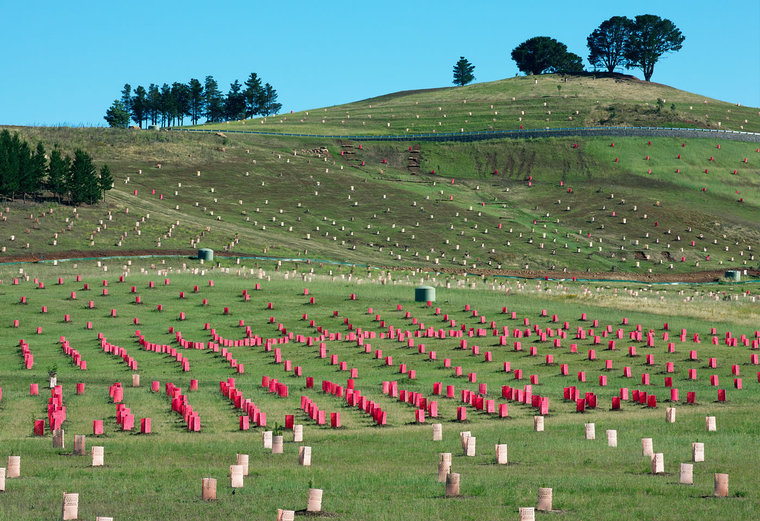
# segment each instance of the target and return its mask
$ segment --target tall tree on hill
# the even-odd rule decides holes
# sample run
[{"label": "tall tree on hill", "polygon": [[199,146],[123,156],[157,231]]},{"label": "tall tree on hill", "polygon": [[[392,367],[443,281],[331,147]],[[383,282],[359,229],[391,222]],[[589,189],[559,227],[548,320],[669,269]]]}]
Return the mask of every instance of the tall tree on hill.
[{"label": "tall tree on hill", "polygon": [[246,88],[243,92],[246,106],[245,115],[248,119],[260,113],[261,107],[258,103],[263,89],[261,80],[254,71],[245,82],[244,84]]},{"label": "tall tree on hill", "polygon": [[126,83],[123,88],[121,92],[122,94],[121,101],[126,111],[131,114],[132,108],[132,98],[131,94],[132,90],[130,83]]},{"label": "tall tree on hill", "polygon": [[66,194],[68,173],[70,168],[70,158],[63,155],[57,146],[52,150],[48,168],[47,187],[57,198],[60,204],[62,197]]},{"label": "tall tree on hill", "polygon": [[170,118],[172,111],[172,107],[173,101],[171,97],[171,91],[168,84],[164,82],[159,92],[159,109],[161,125],[162,127],[171,125]]},{"label": "tall tree on hill", "polygon": [[38,142],[36,149],[30,159],[30,173],[29,184],[23,194],[29,194],[36,197],[42,189],[47,171],[47,159],[44,146],[43,146],[42,142]]},{"label": "tall tree on hill", "polygon": [[266,117],[280,112],[282,105],[277,102],[278,95],[275,89],[268,83],[266,83],[259,98],[260,114]]},{"label": "tall tree on hill", "polygon": [[0,195],[4,196],[6,195],[5,188],[7,182],[9,166],[9,150],[11,137],[9,132],[7,129],[3,129],[0,133]]},{"label": "tall tree on hill", "polygon": [[125,109],[121,100],[114,100],[111,106],[107,111],[104,120],[113,128],[127,128],[129,124],[130,116],[129,112]]},{"label": "tall tree on hill", "polygon": [[582,61],[578,55],[568,52],[566,45],[553,38],[541,36],[528,39],[512,50],[511,57],[516,63],[519,70],[527,74],[560,73],[577,73],[583,71]]},{"label": "tall tree on hill", "polygon": [[628,68],[640,68],[643,72],[645,81],[650,81],[655,65],[664,53],[680,50],[685,39],[681,32],[670,20],[647,14],[636,16],[631,28],[625,52]]},{"label": "tall tree on hill", "polygon": [[246,102],[244,94],[242,91],[242,86],[238,80],[236,80],[230,85],[230,89],[227,95],[224,106],[225,117],[229,120],[237,120],[245,117],[246,107]]},{"label": "tall tree on hill", "polygon": [[27,142],[18,140],[18,146],[14,146],[16,155],[16,191],[21,193],[25,203],[27,193],[33,190],[33,179],[32,170],[31,151]]},{"label": "tall tree on hill", "polygon": [[100,174],[98,181],[98,188],[102,194],[102,198],[105,202],[105,195],[107,191],[112,189],[114,180],[109,168],[107,164],[105,164],[101,167]]},{"label": "tall tree on hill", "polygon": [[454,66],[453,71],[453,83],[459,86],[463,86],[475,80],[473,72],[475,68],[463,55]]},{"label": "tall tree on hill", "polygon": [[156,125],[158,121],[160,102],[160,92],[158,86],[152,83],[151,83],[148,89],[147,94],[147,105],[150,124]]},{"label": "tall tree on hill", "polygon": [[175,112],[175,116],[179,125],[183,125],[185,116],[190,114],[191,109],[190,100],[190,89],[188,85],[179,82],[175,82],[172,84],[171,91],[172,97],[174,101]]},{"label": "tall tree on hill", "polygon": [[633,23],[628,17],[615,16],[603,22],[587,38],[587,46],[589,50],[588,60],[594,67],[605,68],[610,74],[617,68],[626,65],[625,52]]},{"label": "tall tree on hill", "polygon": [[96,170],[93,164],[91,156],[87,152],[77,149],[72,163],[71,161],[69,176],[69,184],[68,188],[72,204],[77,205],[86,202],[90,204],[98,200],[100,190],[96,174]]},{"label": "tall tree on hill", "polygon": [[131,113],[132,119],[141,129],[143,126],[143,121],[147,120],[148,107],[147,98],[147,93],[144,87],[140,85],[135,90],[135,94],[131,102]]},{"label": "tall tree on hill", "polygon": [[191,122],[194,126],[197,124],[204,111],[204,99],[203,86],[198,79],[192,78],[188,84],[189,92],[189,113],[191,118]]},{"label": "tall tree on hill", "polygon": [[223,116],[223,98],[217,82],[210,74],[205,80],[204,85],[205,116],[208,122],[218,122],[222,120]]},{"label": "tall tree on hill", "polygon": [[12,136],[6,128],[0,134],[0,195],[7,197],[13,198],[19,187],[19,174],[20,162],[19,157],[20,155],[21,143],[16,132]]}]

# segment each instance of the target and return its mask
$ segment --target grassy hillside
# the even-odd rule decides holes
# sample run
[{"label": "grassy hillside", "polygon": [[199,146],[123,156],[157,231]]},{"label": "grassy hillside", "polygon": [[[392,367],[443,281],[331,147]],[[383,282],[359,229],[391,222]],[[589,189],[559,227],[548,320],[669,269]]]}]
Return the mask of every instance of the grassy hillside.
[{"label": "grassy hillside", "polygon": [[0,240],[5,254],[35,259],[73,250],[106,253],[146,251],[188,253],[201,246],[236,255],[294,256],[382,266],[433,267],[440,269],[531,269],[535,270],[649,273],[671,273],[757,266],[754,255],[760,241],[756,217],[760,208],[760,155],[755,144],[716,141],[712,139],[623,138],[613,141],[602,138],[492,141],[473,144],[421,143],[421,174],[414,175],[407,170],[410,143],[347,143],[331,140],[231,134],[226,136],[88,129],[23,129],[18,129],[27,139],[62,144],[68,152],[80,146],[111,166],[116,182],[103,204],[76,209],[50,201],[39,203],[6,202],[0,226]]},{"label": "grassy hillside", "polygon": [[208,124],[199,127],[239,130],[330,135],[393,135],[494,130],[515,130],[521,128],[555,128],[608,125],[623,126],[690,127],[760,132],[760,113],[757,109],[708,98],[660,84],[643,82],[629,75],[589,75],[580,76],[547,75],[518,77],[466,86],[401,92],[336,106],[237,122]]}]

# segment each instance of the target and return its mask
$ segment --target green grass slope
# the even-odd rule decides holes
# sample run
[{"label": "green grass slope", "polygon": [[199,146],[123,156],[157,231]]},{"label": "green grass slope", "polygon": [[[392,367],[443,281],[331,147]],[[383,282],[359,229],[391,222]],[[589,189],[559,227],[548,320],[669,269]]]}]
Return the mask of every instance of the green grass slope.
[{"label": "green grass slope", "polygon": [[202,125],[198,127],[235,130],[328,135],[398,135],[436,133],[597,126],[634,126],[689,127],[759,132],[760,128],[760,113],[758,109],[708,98],[660,84],[643,82],[631,76],[587,75],[577,76],[547,75],[517,77],[465,86],[402,92],[335,106],[242,121]]},{"label": "green grass slope", "polygon": [[643,275],[754,267],[760,236],[756,218],[760,209],[760,155],[755,144],[708,139],[624,138],[576,138],[479,142],[475,144],[421,143],[419,175],[407,170],[410,142],[349,144],[338,140],[233,134],[227,135],[82,129],[18,128],[27,139],[60,144],[68,151],[80,146],[111,166],[116,181],[104,204],[74,208],[49,201],[31,203],[5,202],[0,223],[0,244],[6,257],[34,259],[74,251],[94,254],[148,252],[188,252],[208,246],[223,254],[298,257],[383,266],[446,269],[521,269],[563,271],[622,272]]}]

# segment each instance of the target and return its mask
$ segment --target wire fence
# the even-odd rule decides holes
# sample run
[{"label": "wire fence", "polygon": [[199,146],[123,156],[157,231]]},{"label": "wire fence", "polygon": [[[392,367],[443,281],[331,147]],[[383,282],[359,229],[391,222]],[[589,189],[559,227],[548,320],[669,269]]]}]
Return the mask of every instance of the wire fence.
[{"label": "wire fence", "polygon": [[692,138],[706,138],[710,137],[718,139],[760,143],[760,133],[730,130],[668,127],[575,127],[536,129],[435,133],[392,135],[344,135],[289,133],[220,129],[167,129],[172,131],[187,132],[263,135],[268,136],[296,137],[351,140],[358,141],[466,141],[476,141],[498,139],[528,139],[554,137],[592,136],[599,137],[633,137],[650,136]]}]

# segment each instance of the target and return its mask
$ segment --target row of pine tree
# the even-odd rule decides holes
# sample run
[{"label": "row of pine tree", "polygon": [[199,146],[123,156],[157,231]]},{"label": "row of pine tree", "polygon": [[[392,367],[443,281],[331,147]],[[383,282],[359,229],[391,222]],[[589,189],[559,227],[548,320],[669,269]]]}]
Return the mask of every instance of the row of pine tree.
[{"label": "row of pine tree", "polygon": [[0,134],[0,196],[11,199],[23,198],[24,202],[29,198],[40,199],[46,190],[61,202],[67,202],[72,205],[93,204],[105,198],[105,192],[113,187],[113,178],[108,165],[103,165],[99,171],[94,166],[93,159],[87,152],[77,149],[73,158],[65,154],[55,145],[48,159],[43,143],[39,142],[34,149],[16,133],[12,134],[6,128]]},{"label": "row of pine tree", "polygon": [[186,116],[194,126],[202,117],[208,122],[226,121],[277,114],[283,106],[277,102],[277,91],[268,83],[264,83],[256,73],[251,73],[248,79],[242,84],[236,79],[230,86],[229,92],[224,96],[217,82],[212,76],[207,76],[203,83],[193,77],[187,84],[175,82],[171,85],[164,83],[161,87],[151,83],[147,89],[140,85],[133,90],[130,84],[125,84],[121,94],[121,98],[114,101],[104,117],[109,126],[123,128],[129,126],[130,120],[142,128],[144,124],[166,126],[183,125]]}]

